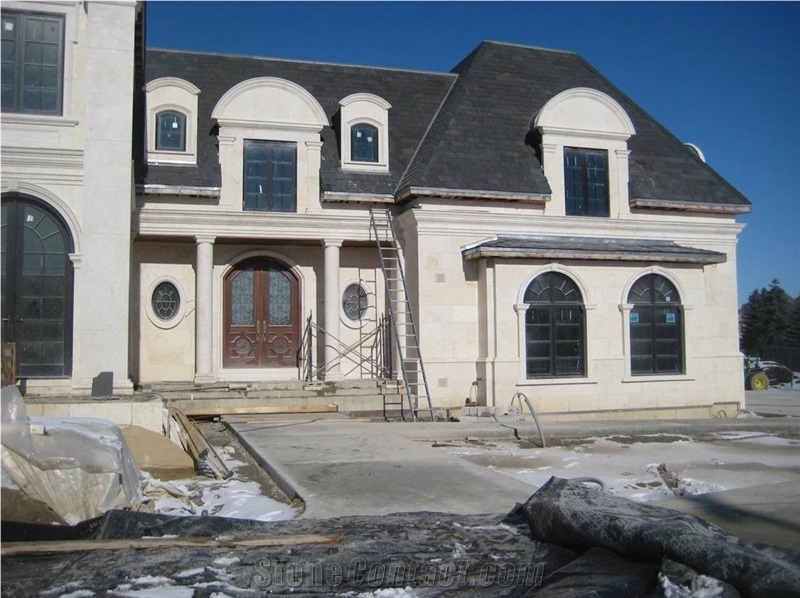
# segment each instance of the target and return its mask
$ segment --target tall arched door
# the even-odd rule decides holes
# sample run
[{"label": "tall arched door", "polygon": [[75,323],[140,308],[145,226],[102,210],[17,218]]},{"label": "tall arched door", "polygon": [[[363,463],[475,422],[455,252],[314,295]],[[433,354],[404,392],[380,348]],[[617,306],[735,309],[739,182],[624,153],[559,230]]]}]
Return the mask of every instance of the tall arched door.
[{"label": "tall arched door", "polygon": [[0,284],[2,299],[2,320],[3,342],[14,342],[17,346],[17,376],[24,378],[70,377],[72,368],[72,335],[73,267],[69,255],[73,250],[72,239],[61,219],[42,203],[19,195],[8,195],[2,197],[2,280]]},{"label": "tall arched door", "polygon": [[300,336],[299,281],[287,267],[275,261],[264,258],[255,258],[239,263],[226,277],[224,283],[224,347],[223,366],[231,368],[251,368],[296,367]]}]

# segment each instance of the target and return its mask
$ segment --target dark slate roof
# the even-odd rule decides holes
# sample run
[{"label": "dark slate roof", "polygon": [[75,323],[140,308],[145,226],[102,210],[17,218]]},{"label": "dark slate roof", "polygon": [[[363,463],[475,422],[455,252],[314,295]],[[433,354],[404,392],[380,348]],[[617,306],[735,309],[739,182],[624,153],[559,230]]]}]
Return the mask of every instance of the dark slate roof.
[{"label": "dark slate roof", "polygon": [[253,77],[271,76],[284,78],[304,87],[317,99],[333,124],[342,98],[357,92],[370,92],[387,100],[393,107],[389,110],[390,174],[364,174],[341,171],[337,131],[328,125],[322,129],[321,191],[379,194],[395,194],[414,189],[469,191],[486,194],[550,195],[551,191],[536,154],[537,138],[529,131],[534,117],[550,98],[572,87],[590,87],[610,95],[626,110],[637,132],[630,140],[630,196],[633,206],[691,209],[732,209],[747,212],[749,201],[596,70],[574,53],[485,41],[448,74],[162,50],[147,50],[145,81],[167,76],[181,77],[199,87],[198,167],[139,165],[137,182],[154,185],[219,187],[220,178],[211,113],[219,98],[235,84]]},{"label": "dark slate roof", "polygon": [[478,259],[490,257],[511,258],[571,259],[683,263],[710,264],[724,263],[727,255],[718,252],[681,246],[669,241],[593,238],[585,237],[533,236],[499,236],[465,247],[463,251],[465,259]]},{"label": "dark slate roof", "polygon": [[323,128],[321,182],[323,191],[393,194],[419,142],[453,82],[455,75],[271,59],[165,50],[147,50],[145,76],[146,82],[167,76],[179,77],[200,88],[198,107],[198,159],[196,167],[139,165],[137,182],[155,185],[220,187],[220,174],[213,120],[211,114],[218,101],[231,87],[250,78],[271,76],[287,79],[303,87],[315,97],[332,123],[340,108],[339,101],[353,93],[368,92],[382,97],[392,105],[389,114],[390,172],[386,174],[364,174],[341,171],[337,133],[330,125]]},{"label": "dark slate roof", "polygon": [[656,199],[687,203],[749,205],[749,201],[697,157],[694,151],[685,146],[579,56],[573,53],[492,42],[484,42],[454,70],[459,78],[401,183],[401,187],[462,188],[548,195],[550,189],[533,148],[538,141],[529,136],[532,119],[550,98],[573,87],[589,87],[608,94],[620,104],[632,120],[636,133],[629,141],[630,157],[630,199]]}]

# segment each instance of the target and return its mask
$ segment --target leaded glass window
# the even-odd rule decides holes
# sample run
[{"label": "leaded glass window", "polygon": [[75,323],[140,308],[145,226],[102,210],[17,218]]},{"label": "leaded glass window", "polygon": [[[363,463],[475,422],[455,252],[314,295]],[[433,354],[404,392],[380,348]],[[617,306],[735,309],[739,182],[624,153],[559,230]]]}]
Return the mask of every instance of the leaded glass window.
[{"label": "leaded glass window", "polygon": [[358,124],[351,127],[351,160],[361,162],[378,162],[378,129],[372,125],[364,124]]},{"label": "leaded glass window", "polygon": [[296,144],[291,142],[244,140],[244,195],[243,204],[245,210],[255,210],[279,212],[296,212]]},{"label": "leaded glass window", "polygon": [[342,302],[344,313],[350,320],[357,321],[362,319],[366,312],[368,307],[368,301],[367,294],[363,287],[357,283],[351,283],[344,291]]},{"label": "leaded glass window", "polygon": [[609,216],[608,167],[607,151],[564,147],[565,173],[566,215]]},{"label": "leaded glass window", "polygon": [[173,111],[162,111],[156,117],[157,124],[156,135],[156,150],[161,151],[185,151],[186,143],[186,116],[181,113]]},{"label": "leaded glass window", "polygon": [[530,304],[525,313],[526,365],[527,378],[585,376],[585,313],[582,296],[576,284],[569,277],[557,272],[547,272],[537,277],[531,282],[524,295],[524,302]]},{"label": "leaded glass window", "polygon": [[648,274],[637,280],[632,287],[628,295],[628,303],[633,304],[629,317],[631,348],[631,373],[635,375],[658,374],[683,374],[683,337],[682,308],[679,295],[674,285],[665,277],[655,274]]},{"label": "leaded glass window", "polygon": [[283,326],[291,325],[291,284],[286,274],[279,270],[269,269],[269,321],[270,325]]},{"label": "leaded glass window", "polygon": [[175,317],[180,307],[180,295],[176,286],[172,283],[168,281],[161,281],[155,288],[152,295],[152,307],[153,311],[158,318],[163,321],[169,321]]},{"label": "leaded glass window", "polygon": [[231,298],[231,311],[232,315],[231,322],[233,326],[249,326],[254,324],[254,272],[253,267],[240,271],[232,283]]},{"label": "leaded glass window", "polygon": [[63,75],[64,16],[3,11],[0,32],[2,47],[0,54],[2,65],[2,112],[34,113],[59,115],[62,111]]}]

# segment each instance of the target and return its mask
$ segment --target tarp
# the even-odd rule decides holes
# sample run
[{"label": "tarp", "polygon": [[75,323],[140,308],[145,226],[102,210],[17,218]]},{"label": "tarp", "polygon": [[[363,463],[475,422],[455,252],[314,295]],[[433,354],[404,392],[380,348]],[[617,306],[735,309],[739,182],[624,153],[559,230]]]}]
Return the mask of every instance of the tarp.
[{"label": "tarp", "polygon": [[67,523],[72,524],[95,517],[111,509],[126,507],[142,498],[140,487],[140,473],[118,426],[106,420],[87,418],[60,418],[27,417],[22,397],[15,386],[6,386],[2,391],[2,477],[4,486],[20,490],[32,498],[47,505]]},{"label": "tarp", "polygon": [[[666,558],[688,566],[698,572],[729,583],[745,596],[800,596],[800,564],[796,553],[778,548],[747,544],[719,527],[701,519],[662,507],[632,501],[575,482],[553,477],[525,502],[524,511],[534,539],[582,550],[600,547],[633,561],[659,563]],[[591,587],[592,579],[586,579],[587,586]]]}]

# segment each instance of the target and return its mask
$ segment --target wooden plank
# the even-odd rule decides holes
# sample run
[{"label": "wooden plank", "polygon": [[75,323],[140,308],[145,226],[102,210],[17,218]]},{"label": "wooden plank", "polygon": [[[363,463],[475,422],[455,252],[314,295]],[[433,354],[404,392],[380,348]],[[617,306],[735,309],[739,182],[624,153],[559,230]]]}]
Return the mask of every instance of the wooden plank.
[{"label": "wooden plank", "polygon": [[191,416],[207,415],[210,416],[247,414],[316,413],[338,412],[338,405],[314,405],[292,406],[264,406],[242,407],[188,407],[180,410],[186,415]]},{"label": "wooden plank", "polygon": [[40,554],[103,550],[126,550],[184,548],[221,548],[286,546],[316,544],[339,544],[339,536],[332,535],[305,534],[307,535],[264,536],[224,539],[217,539],[210,537],[162,538],[112,539],[100,539],[30,542],[4,542],[0,548],[0,556],[22,556]]}]

